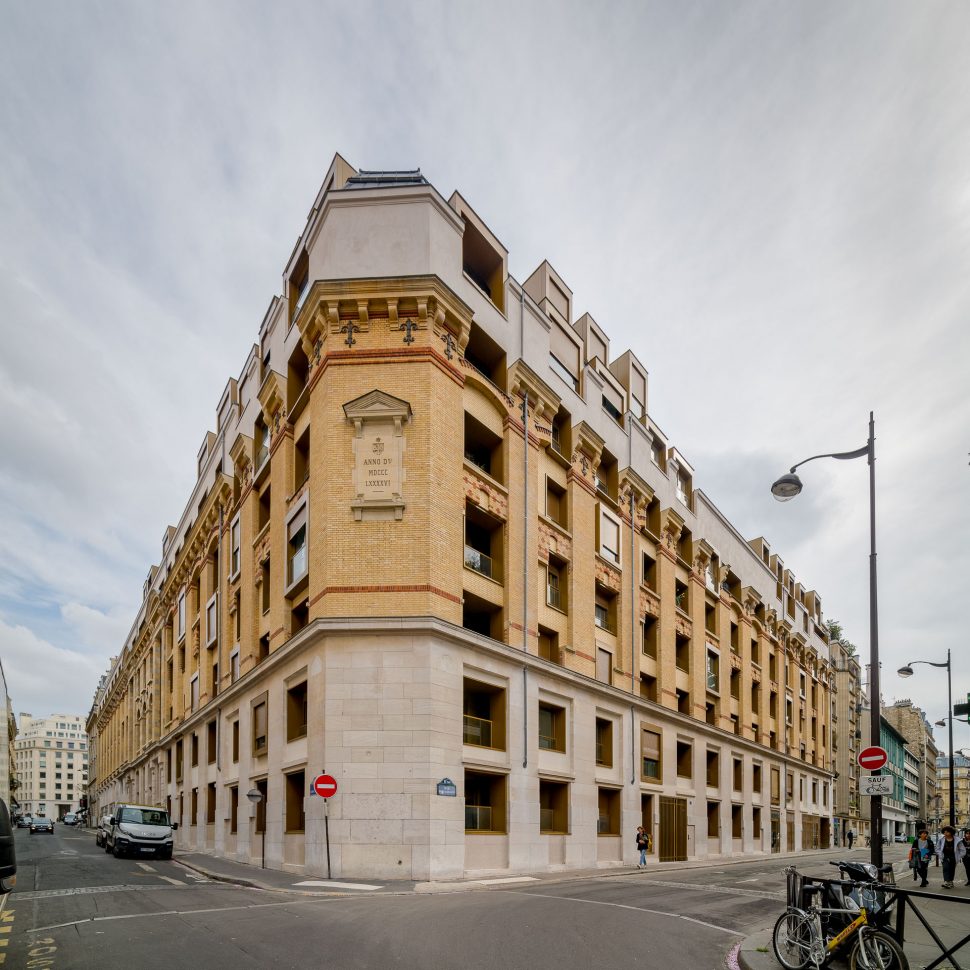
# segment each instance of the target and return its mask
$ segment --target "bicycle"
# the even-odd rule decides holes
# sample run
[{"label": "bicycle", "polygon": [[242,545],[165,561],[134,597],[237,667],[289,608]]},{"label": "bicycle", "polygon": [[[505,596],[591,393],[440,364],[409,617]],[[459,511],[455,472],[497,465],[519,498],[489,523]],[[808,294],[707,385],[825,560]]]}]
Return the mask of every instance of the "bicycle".
[{"label": "bicycle", "polygon": [[[821,896],[825,890],[822,885],[805,885],[805,878],[793,866],[785,869],[788,893],[788,907],[775,924],[772,940],[775,957],[786,970],[804,970],[811,964],[817,970],[829,962],[836,952],[853,942],[849,957],[849,970],[909,970],[909,963],[897,940],[878,926],[886,921],[888,906],[880,900],[880,891],[874,881],[842,880],[832,883],[828,901],[837,905],[822,906]],[[832,862],[842,870],[848,864]],[[842,891],[847,887],[851,887],[848,896]]]}]

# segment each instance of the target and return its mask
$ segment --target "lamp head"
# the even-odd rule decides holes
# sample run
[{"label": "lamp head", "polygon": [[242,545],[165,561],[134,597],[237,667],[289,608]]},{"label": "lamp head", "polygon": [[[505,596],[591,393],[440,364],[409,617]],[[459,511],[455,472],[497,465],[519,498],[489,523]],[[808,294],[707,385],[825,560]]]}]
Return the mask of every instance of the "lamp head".
[{"label": "lamp head", "polygon": [[944,719],[940,719],[935,722],[935,726],[944,727],[946,726],[946,720]]},{"label": "lamp head", "polygon": [[773,483],[771,487],[771,492],[778,501],[783,502],[788,501],[798,495],[801,491],[803,487],[802,483],[798,476],[793,473],[789,473],[782,476]]},{"label": "lamp head", "polygon": [[906,665],[900,668],[899,668],[897,672],[900,677],[907,678],[913,675],[914,671],[910,665]]}]

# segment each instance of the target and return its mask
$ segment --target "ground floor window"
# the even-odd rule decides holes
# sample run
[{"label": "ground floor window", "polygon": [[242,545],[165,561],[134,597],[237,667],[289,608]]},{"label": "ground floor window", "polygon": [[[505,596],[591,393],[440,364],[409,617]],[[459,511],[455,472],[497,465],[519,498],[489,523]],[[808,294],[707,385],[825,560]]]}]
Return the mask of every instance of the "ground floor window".
[{"label": "ground floor window", "polygon": [[707,829],[708,837],[717,837],[720,833],[720,803],[716,801],[709,801],[707,804]]},{"label": "ground floor window", "polygon": [[600,787],[598,791],[598,812],[597,835],[620,835],[620,798],[621,794],[619,790]]},{"label": "ground floor window", "polygon": [[286,833],[303,833],[305,829],[305,770],[300,770],[285,775],[285,793]]},{"label": "ground floor window", "polygon": [[568,834],[568,823],[569,787],[568,783],[546,780],[540,780],[540,832],[548,834]]},{"label": "ground floor window", "polygon": [[230,834],[236,834],[238,830],[238,809],[239,791],[238,786],[231,786],[229,789],[229,820],[230,826],[229,828]]},{"label": "ground floor window", "polygon": [[465,769],[465,832],[492,833],[505,833],[507,829],[506,813],[507,791],[507,779],[505,775],[501,775]]}]

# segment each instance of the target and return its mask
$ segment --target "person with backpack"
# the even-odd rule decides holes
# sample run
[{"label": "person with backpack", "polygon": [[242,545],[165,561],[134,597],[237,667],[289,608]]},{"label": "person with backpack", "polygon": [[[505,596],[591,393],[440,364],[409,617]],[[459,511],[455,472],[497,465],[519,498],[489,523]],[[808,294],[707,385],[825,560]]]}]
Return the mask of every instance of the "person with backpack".
[{"label": "person with backpack", "polygon": [[921,879],[920,886],[925,888],[928,884],[927,873],[930,859],[935,856],[936,851],[932,841],[929,837],[928,832],[925,828],[920,830],[917,839],[912,843],[909,855],[910,865],[913,870],[915,880],[917,876]]}]

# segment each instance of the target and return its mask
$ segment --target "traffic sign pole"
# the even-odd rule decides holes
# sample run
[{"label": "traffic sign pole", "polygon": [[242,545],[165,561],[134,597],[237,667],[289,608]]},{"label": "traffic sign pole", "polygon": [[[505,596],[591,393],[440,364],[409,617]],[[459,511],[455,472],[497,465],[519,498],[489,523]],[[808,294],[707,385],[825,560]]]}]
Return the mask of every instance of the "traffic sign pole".
[{"label": "traffic sign pole", "polygon": [[328,799],[324,797],[325,813],[325,832],[326,850],[328,875],[327,877],[329,881],[332,878],[331,873],[331,860],[329,834]]},{"label": "traffic sign pole", "polygon": [[335,795],[337,791],[337,782],[330,774],[322,773],[314,778],[312,785],[313,793],[322,797],[324,801],[325,811],[324,817],[328,880],[332,878],[331,871],[331,859],[329,833],[329,798]]}]

